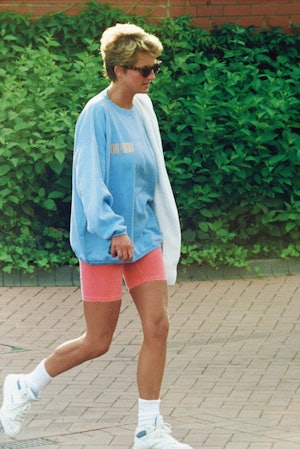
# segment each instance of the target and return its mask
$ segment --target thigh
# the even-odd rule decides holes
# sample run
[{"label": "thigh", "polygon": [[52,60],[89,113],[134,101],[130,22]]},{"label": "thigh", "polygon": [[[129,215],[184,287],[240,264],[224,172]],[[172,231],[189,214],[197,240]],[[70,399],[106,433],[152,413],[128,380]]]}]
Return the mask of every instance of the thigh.
[{"label": "thigh", "polygon": [[121,305],[123,268],[122,264],[108,265],[89,265],[80,261],[80,267],[81,287],[86,325],[86,329],[85,338],[89,344],[94,345],[100,342],[105,346],[110,344],[119,316]]},{"label": "thigh", "polygon": [[83,301],[84,314],[86,323],[86,338],[91,342],[95,343],[99,341],[109,344],[113,336],[118,320],[120,312],[121,306],[121,301],[101,302],[93,302]]},{"label": "thigh", "polygon": [[163,259],[161,248],[157,248],[144,256],[144,257],[133,263],[124,264],[124,279],[128,288],[130,291],[135,287],[139,285],[153,281],[166,281],[166,274]]},{"label": "thigh", "polygon": [[130,293],[133,299],[139,314],[145,337],[147,334],[151,335],[156,332],[156,328],[163,326],[167,332],[168,322],[168,313],[167,309],[168,303],[168,291],[167,282],[163,280],[159,281],[151,281],[139,285],[130,290]]},{"label": "thigh", "polygon": [[108,302],[121,300],[122,291],[123,264],[97,265],[89,265],[79,260],[82,299],[86,302]]},{"label": "thigh", "polygon": [[145,256],[141,259],[134,263],[124,267],[124,277],[140,316],[144,332],[153,331],[153,326],[155,327],[160,323],[167,323],[168,320],[167,315],[168,291],[166,277],[161,248],[158,248]]}]

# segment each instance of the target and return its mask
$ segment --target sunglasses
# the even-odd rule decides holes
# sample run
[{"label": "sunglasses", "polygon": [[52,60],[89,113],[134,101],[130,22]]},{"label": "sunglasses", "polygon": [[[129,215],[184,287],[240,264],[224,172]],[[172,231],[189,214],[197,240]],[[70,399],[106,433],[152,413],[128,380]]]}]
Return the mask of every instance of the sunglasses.
[{"label": "sunglasses", "polygon": [[159,72],[162,62],[161,61],[157,61],[153,66],[149,66],[137,67],[124,66],[125,69],[134,70],[139,71],[144,78],[147,78],[150,74],[153,71],[155,75]]}]

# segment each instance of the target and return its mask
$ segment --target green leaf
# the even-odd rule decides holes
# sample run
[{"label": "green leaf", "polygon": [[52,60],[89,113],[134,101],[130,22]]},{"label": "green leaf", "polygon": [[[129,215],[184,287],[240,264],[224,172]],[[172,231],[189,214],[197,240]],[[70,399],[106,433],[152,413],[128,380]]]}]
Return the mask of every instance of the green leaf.
[{"label": "green leaf", "polygon": [[65,158],[65,152],[61,151],[62,150],[59,150],[55,151],[55,156],[59,163],[62,164],[64,162]]},{"label": "green leaf", "polygon": [[49,199],[47,199],[42,203],[44,208],[48,210],[56,210],[57,208],[56,209],[56,204],[53,199],[47,198]]},{"label": "green leaf", "polygon": [[2,165],[1,163],[0,168],[0,176],[3,176],[7,174],[11,169],[9,165],[8,164],[4,164]]}]

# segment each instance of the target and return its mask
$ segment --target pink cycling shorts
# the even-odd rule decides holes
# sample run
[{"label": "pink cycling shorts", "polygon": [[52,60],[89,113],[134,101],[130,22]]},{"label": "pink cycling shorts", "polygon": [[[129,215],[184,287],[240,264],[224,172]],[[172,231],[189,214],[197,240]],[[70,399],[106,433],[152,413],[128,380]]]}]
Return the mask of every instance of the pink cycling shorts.
[{"label": "pink cycling shorts", "polygon": [[122,280],[124,280],[129,290],[143,283],[156,280],[166,280],[166,275],[163,260],[161,248],[157,248],[137,261],[132,263],[101,265],[89,265],[79,260],[80,267],[81,289],[82,299],[91,302],[106,302],[120,300],[122,296]]}]

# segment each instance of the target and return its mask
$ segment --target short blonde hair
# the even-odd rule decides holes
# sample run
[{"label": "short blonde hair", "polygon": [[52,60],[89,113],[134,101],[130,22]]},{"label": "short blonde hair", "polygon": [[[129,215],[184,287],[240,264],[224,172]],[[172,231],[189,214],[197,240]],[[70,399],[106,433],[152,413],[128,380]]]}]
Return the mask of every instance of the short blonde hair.
[{"label": "short blonde hair", "polygon": [[104,76],[112,81],[116,80],[114,69],[115,65],[122,66],[134,66],[136,62],[137,58],[140,53],[147,53],[156,58],[163,52],[163,46],[159,39],[155,36],[147,33],[140,27],[129,23],[127,24],[118,24],[112,27],[107,28],[103,33],[100,42],[100,51],[103,59],[104,69]]}]

